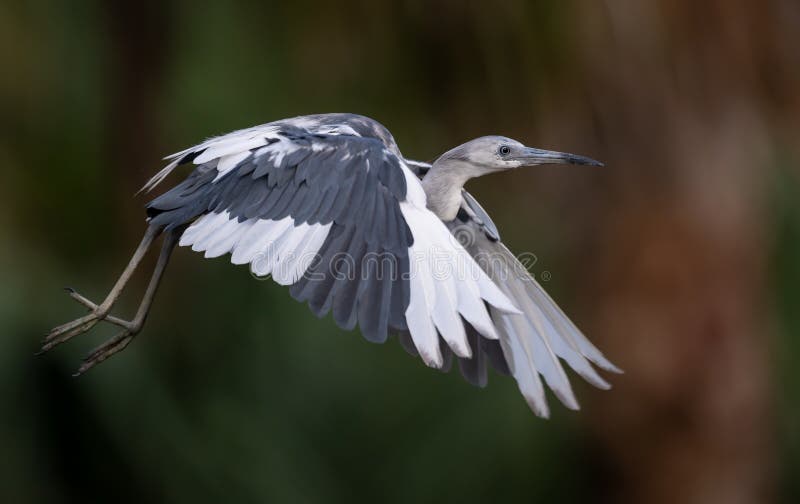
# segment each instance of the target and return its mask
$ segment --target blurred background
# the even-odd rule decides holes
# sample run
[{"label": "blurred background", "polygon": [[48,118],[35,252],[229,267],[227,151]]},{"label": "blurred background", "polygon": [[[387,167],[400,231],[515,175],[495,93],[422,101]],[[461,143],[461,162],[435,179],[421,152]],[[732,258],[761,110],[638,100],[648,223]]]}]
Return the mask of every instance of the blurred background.
[{"label": "blurred background", "polygon": [[[451,1],[223,2],[5,0],[0,7],[0,398],[0,498],[4,502],[257,502],[446,501],[716,503],[798,502],[800,494],[800,201],[800,5],[797,1],[657,0],[455,2]],[[60,289],[68,285],[97,300],[109,289],[142,235],[145,197],[133,195],[169,153],[230,130],[301,114],[337,111],[360,113],[376,118],[392,131],[406,157],[427,160],[475,135],[504,134],[536,146],[588,155],[606,162],[605,169],[555,165],[477,179],[468,186],[493,216],[512,250],[537,254],[533,271],[574,320],[626,374],[612,377],[613,391],[596,391],[571,375],[584,410],[570,413],[550,398],[555,417],[545,422],[529,412],[512,379],[493,375],[486,390],[472,389],[456,373],[440,374],[405,354],[395,340],[377,346],[314,317],[276,284],[254,281],[245,269],[181,249],[176,252],[145,330],[128,350],[78,380],[70,377],[84,354],[114,332],[104,326],[41,358],[32,357],[47,329],[83,313]],[[130,316],[147,279],[138,276],[116,313]]]}]

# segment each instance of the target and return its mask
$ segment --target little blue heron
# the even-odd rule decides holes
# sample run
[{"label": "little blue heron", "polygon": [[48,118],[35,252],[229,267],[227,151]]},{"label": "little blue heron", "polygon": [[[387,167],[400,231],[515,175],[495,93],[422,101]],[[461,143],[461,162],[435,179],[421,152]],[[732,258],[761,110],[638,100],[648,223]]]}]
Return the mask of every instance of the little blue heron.
[{"label": "little blue heron", "polygon": [[[529,406],[539,417],[550,415],[540,375],[567,408],[579,408],[559,358],[593,385],[606,390],[610,386],[591,365],[620,373],[566,316],[502,242],[493,221],[463,186],[471,178],[525,166],[561,163],[602,166],[598,161],[580,156],[531,148],[503,136],[480,137],[450,150],[430,164],[405,159],[387,128],[369,118],[352,114],[320,114],[281,120],[220,136],[168,157],[171,162],[141,188],[148,193],[181,164],[196,166],[184,180],[146,204],[147,230],[129,263],[105,299],[99,305],[68,288],[71,297],[88,308],[90,313],[50,330],[43,343],[42,353],[90,329],[100,320],[122,327],[122,331],[89,354],[75,374],[80,374],[125,348],[142,327],[173,249],[177,243],[214,258],[230,253],[233,264],[248,264],[255,275],[270,276],[320,317],[330,312],[339,327],[350,330],[358,326],[366,340],[382,343],[395,334],[404,348],[432,367],[449,369],[455,357],[466,380],[481,387],[487,383],[487,361],[499,374],[512,374]],[[135,317],[128,322],[109,313],[138,265],[160,235],[164,235],[160,256]]]}]

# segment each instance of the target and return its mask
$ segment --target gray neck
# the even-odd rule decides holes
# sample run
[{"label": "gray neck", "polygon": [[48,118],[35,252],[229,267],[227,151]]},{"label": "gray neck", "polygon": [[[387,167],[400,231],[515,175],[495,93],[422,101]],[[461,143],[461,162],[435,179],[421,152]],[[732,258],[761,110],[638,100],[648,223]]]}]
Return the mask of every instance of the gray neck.
[{"label": "gray neck", "polygon": [[463,161],[453,160],[441,161],[437,160],[422,180],[422,185],[427,197],[427,207],[441,219],[446,222],[453,220],[456,216],[462,201],[462,189],[468,180],[481,174],[471,164]]}]

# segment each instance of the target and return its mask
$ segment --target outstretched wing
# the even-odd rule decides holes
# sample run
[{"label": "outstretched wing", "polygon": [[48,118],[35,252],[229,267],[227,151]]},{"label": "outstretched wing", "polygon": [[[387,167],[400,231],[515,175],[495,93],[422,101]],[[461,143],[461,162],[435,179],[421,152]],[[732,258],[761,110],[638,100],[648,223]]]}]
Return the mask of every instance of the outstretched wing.
[{"label": "outstretched wing", "polygon": [[567,407],[577,409],[578,405],[559,357],[581,376],[596,387],[606,389],[611,386],[593,369],[591,362],[608,371],[620,372],[575,326],[520,262],[501,241],[494,225],[475,199],[464,190],[464,200],[456,219],[446,225],[500,289],[523,312],[519,314],[507,313],[491,309],[492,318],[500,335],[500,343],[508,366],[527,402],[536,414],[546,417],[550,414],[540,376]]},{"label": "outstretched wing", "polygon": [[477,334],[492,340],[499,338],[488,309],[507,314],[519,312],[447,230],[446,226],[426,207],[425,194],[417,177],[409,170],[388,131],[375,121],[361,116],[336,114],[302,117],[271,123],[215,138],[172,156],[173,161],[143,188],[148,191],[166,177],[178,164],[191,163],[198,166],[185,180],[146,205],[151,224],[171,228],[188,225],[179,242],[212,258],[229,253],[234,264],[248,264],[257,275],[271,275],[279,284],[290,285],[291,296],[307,303],[318,317],[331,312],[338,325],[349,330],[358,325],[368,341],[384,342],[390,332],[406,332],[420,356],[429,366],[440,367],[445,363],[439,336],[458,357],[471,357]]}]

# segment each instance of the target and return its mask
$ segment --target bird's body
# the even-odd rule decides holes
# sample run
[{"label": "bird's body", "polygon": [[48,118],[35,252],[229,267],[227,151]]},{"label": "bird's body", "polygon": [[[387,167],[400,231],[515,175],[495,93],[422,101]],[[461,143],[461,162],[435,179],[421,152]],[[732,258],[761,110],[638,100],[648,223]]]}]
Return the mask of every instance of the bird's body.
[{"label": "bird's body", "polygon": [[[558,357],[592,383],[605,389],[609,386],[593,369],[590,362],[610,371],[618,370],[582,335],[500,241],[497,229],[477,202],[462,187],[470,178],[527,164],[550,162],[598,164],[587,158],[532,149],[504,137],[481,137],[445,153],[432,165],[406,160],[388,130],[372,119],[351,114],[323,114],[282,120],[216,137],[170,157],[171,162],[142,188],[149,192],[182,163],[196,165],[187,178],[147,204],[148,234],[107,300],[98,306],[73,292],[72,296],[93,310],[89,315],[53,330],[46,341],[45,350],[91,328],[100,319],[123,326],[123,334],[91,354],[80,370],[84,371],[126,346],[141,325],[175,242],[214,258],[230,253],[233,264],[249,264],[255,275],[269,275],[320,317],[330,312],[340,328],[358,328],[369,341],[382,342],[396,333],[404,347],[434,368],[449,367],[454,354],[467,381],[482,386],[486,381],[486,360],[499,372],[514,375],[530,407],[541,416],[549,414],[540,375],[568,407],[578,407]],[[142,255],[162,231],[166,236],[162,256],[137,319],[129,323],[107,314]]]}]

